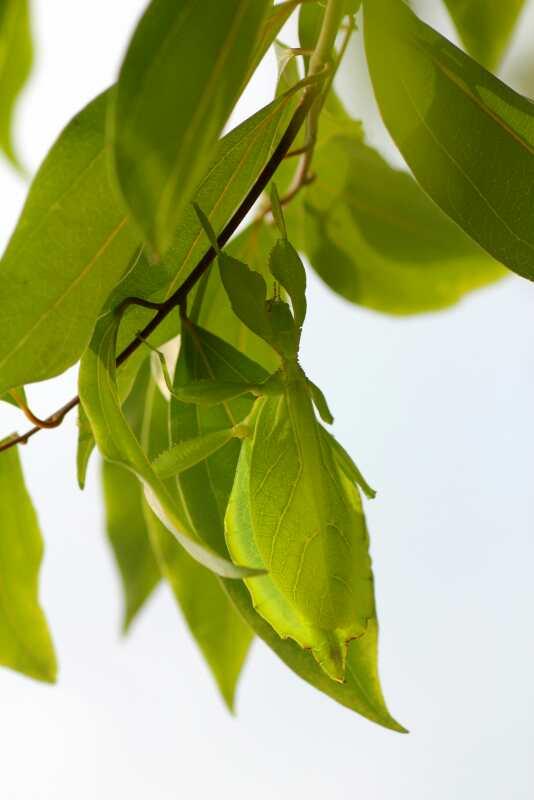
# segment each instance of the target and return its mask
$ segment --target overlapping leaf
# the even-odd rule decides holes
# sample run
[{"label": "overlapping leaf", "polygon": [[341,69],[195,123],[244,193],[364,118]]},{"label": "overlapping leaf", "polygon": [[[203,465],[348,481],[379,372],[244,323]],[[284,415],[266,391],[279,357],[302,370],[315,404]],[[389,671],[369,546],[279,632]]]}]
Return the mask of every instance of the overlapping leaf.
[{"label": "overlapping leaf", "polygon": [[105,458],[119,464],[135,473],[144,486],[145,497],[154,512],[193,558],[223,577],[238,578],[253,574],[255,570],[234,565],[198,539],[190,529],[178,506],[164,484],[157,476],[122,412],[116,379],[115,357],[117,332],[120,319],[118,315],[108,314],[98,324],[91,346],[82,359],[79,381],[80,399],[91,424],[97,445]]},{"label": "overlapping leaf", "polygon": [[13,124],[13,114],[18,97],[27,80],[31,70],[33,59],[33,51],[30,27],[29,0],[0,0],[0,148],[15,167],[20,166],[13,140],[12,132]]},{"label": "overlapping leaf", "polygon": [[[190,630],[205,658],[228,707],[233,708],[237,683],[251,642],[252,632],[235,609],[215,576],[196,562],[181,548],[145,503],[145,515],[151,542],[161,570],[170,585]],[[144,444],[150,458],[160,454],[169,443],[168,422],[168,405],[153,384],[148,391],[145,411]],[[183,516],[188,516],[187,508],[174,480],[166,482],[175,502],[182,508]],[[202,489],[202,498],[209,494],[210,488],[207,483]]]},{"label": "overlapping leaf", "polygon": [[269,0],[225,0],[206,0],[202,3],[192,0],[152,0],[132,39],[120,73],[113,116],[112,134],[114,163],[119,185],[137,223],[156,252],[165,253],[172,241],[175,227],[212,159],[212,152],[246,79],[269,6]]},{"label": "overlapping leaf", "polygon": [[435,31],[421,22],[404,3],[394,0],[365,0],[365,39],[368,62],[378,104],[387,127],[418,181],[434,201],[493,257],[524,277],[534,279],[534,230],[532,224],[534,173],[534,107],[530,101],[514,92]]},{"label": "overlapping leaf", "polygon": [[39,575],[43,552],[43,543],[35,511],[25,485],[17,448],[1,453],[0,464],[0,664],[39,680],[55,682],[57,667],[53,646],[45,617],[39,603],[38,592]]}]

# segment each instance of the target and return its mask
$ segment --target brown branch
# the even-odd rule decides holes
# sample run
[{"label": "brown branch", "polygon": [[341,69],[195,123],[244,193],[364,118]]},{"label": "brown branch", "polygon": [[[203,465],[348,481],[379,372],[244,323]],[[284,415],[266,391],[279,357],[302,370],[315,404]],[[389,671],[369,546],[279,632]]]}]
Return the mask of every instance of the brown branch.
[{"label": "brown branch", "polygon": [[[316,82],[307,86],[303,96],[287,128],[273,153],[249,192],[218,237],[218,243],[221,248],[227,243],[266,188],[291,147],[310,110],[320,93],[320,83]],[[124,363],[142,344],[142,340],[148,338],[173,309],[183,305],[189,293],[211,265],[216,255],[215,249],[210,247],[180,287],[162,303],[155,303],[138,298],[127,298],[122,304],[122,308],[134,304],[157,309],[157,313],[134,340],[117,356],[116,363],[117,367]],[[44,428],[57,427],[68,413],[80,403],[77,395],[53,414],[22,435],[13,437],[0,445],[0,452],[19,444],[25,444],[35,434]]]}]

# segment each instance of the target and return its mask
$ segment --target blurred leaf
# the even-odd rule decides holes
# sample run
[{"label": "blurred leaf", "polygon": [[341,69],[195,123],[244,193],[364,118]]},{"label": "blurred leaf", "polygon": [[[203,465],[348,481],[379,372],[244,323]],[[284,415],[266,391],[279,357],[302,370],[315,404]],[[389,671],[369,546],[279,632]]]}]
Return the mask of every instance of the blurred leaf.
[{"label": "blurred leaf", "polygon": [[17,226],[0,263],[0,295],[2,299],[2,313],[0,317],[0,395],[10,388],[58,375],[75,362],[88,344],[97,316],[110,291],[132,263],[138,249],[137,240],[116,200],[108,179],[104,133],[107,98],[105,93],[90,104],[71,121],[49,153],[34,180]]},{"label": "blurred leaf", "polygon": [[[183,550],[145,504],[145,514],[152,544],[162,572],[169,583],[190,629],[212,672],[227,706],[233,709],[236,686],[251,642],[252,633],[228,599],[216,577],[197,563]],[[149,457],[154,457],[169,444],[167,404],[153,385],[149,389],[146,406],[144,441]],[[167,482],[175,500],[186,513],[175,482]],[[207,485],[201,490],[203,495],[210,491]],[[202,502],[202,496],[197,501]]]},{"label": "blurred leaf", "polygon": [[38,601],[38,581],[43,552],[43,544],[37,518],[29,495],[26,488],[20,463],[18,449],[14,447],[0,454],[0,664],[39,680],[53,683],[56,679],[57,666],[54,650],[46,620]]},{"label": "blurred leaf", "polygon": [[156,252],[164,255],[171,243],[175,227],[212,159],[212,152],[237,99],[249,69],[269,5],[269,0],[225,0],[205,0],[201,4],[194,0],[152,0],[133,36],[120,73],[113,116],[112,139],[115,170],[123,195],[137,222]]},{"label": "blurred leaf", "polygon": [[470,54],[478,61],[490,70],[497,67],[505,51],[519,16],[525,4],[525,0],[444,0],[461,38]]},{"label": "blurred leaf", "polygon": [[15,150],[12,137],[13,113],[18,97],[28,78],[31,71],[33,60],[33,51],[30,26],[29,0],[0,0],[0,148],[15,167],[20,168],[20,163]]},{"label": "blurred leaf", "polygon": [[287,216],[289,229],[312,266],[333,290],[352,302],[389,313],[406,314],[441,308],[456,302],[467,292],[501,278],[506,272],[473,242],[431,202],[408,174],[391,168],[374,150],[347,136],[336,136],[318,150],[313,164],[318,178],[303,193],[300,207],[290,208]]},{"label": "blurred leaf", "polygon": [[534,278],[534,229],[532,225],[532,188],[534,181],[534,105],[517,94],[431,28],[425,25],[402,3],[395,0],[365,0],[365,37],[368,62],[377,100],[386,125],[421,186],[440,207],[495,258],[523,277]]},{"label": "blurred leaf", "polygon": [[200,541],[191,530],[164,483],[158,478],[140,444],[122,412],[116,380],[115,354],[119,316],[110,314],[102,318],[97,326],[91,345],[82,359],[79,378],[80,399],[91,424],[97,445],[104,458],[114,462],[135,473],[143,484],[145,497],[152,509],[190,555],[208,568],[228,578],[239,578],[257,572],[244,567],[236,566]]}]

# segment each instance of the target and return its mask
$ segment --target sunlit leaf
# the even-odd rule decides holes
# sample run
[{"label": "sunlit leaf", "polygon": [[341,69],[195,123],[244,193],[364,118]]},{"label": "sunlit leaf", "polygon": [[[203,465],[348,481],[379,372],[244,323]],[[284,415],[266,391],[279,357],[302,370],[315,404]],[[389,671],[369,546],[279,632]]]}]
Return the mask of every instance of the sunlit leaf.
[{"label": "sunlit leaf", "polygon": [[0,148],[15,167],[21,167],[13,142],[12,132],[13,124],[13,114],[18,97],[27,80],[32,68],[33,54],[30,26],[29,0],[0,0]]},{"label": "sunlit leaf", "polygon": [[104,133],[107,97],[104,93],[71,121],[49,153],[34,180],[17,226],[0,263],[0,296],[2,300],[2,312],[0,316],[0,395],[11,388],[57,375],[76,361],[88,344],[98,314],[109,293],[134,260],[138,251],[137,239],[117,201],[108,179]]},{"label": "sunlit leaf", "polygon": [[444,0],[463,42],[472,56],[489,69],[498,66],[508,44],[518,18],[525,4],[525,0]]},{"label": "sunlit leaf", "polygon": [[393,0],[365,0],[365,37],[368,62],[378,104],[387,127],[418,181],[435,202],[493,257],[524,277],[534,279],[534,229],[532,225],[532,206],[534,179],[534,106],[530,101],[514,92],[442,36],[419,20],[404,3]]},{"label": "sunlit leaf", "polygon": [[37,518],[29,495],[25,485],[17,447],[1,453],[0,464],[0,664],[39,680],[55,682],[57,667],[53,646],[45,617],[39,603],[38,594],[39,575],[43,552],[43,544]]},{"label": "sunlit leaf", "polygon": [[172,241],[175,227],[212,159],[212,152],[246,79],[270,0],[225,0],[206,0],[200,4],[195,0],[152,0],[134,34],[120,72],[113,116],[112,136],[115,170],[123,195],[137,222],[156,252],[164,254]]}]

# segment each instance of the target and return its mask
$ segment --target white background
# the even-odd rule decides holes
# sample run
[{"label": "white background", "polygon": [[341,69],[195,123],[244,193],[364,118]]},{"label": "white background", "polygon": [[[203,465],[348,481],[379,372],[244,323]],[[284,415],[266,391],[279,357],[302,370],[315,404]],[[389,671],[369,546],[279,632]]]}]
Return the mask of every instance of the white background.
[{"label": "white background", "polygon": [[[255,645],[240,686],[237,719],[229,716],[167,590],[159,590],[126,640],[118,635],[121,604],[117,578],[106,546],[96,458],[85,494],[75,487],[75,419],[54,432],[43,432],[21,453],[47,544],[41,591],[62,666],[57,687],[43,686],[3,669],[0,675],[0,796],[8,800],[56,800],[209,798],[340,798],[432,800],[526,800],[533,795],[533,635],[534,501],[532,493],[534,458],[534,292],[530,283],[514,277],[470,297],[451,311],[404,319],[390,318],[349,305],[331,294],[312,275],[303,362],[311,377],[325,387],[336,417],[336,431],[380,493],[368,508],[381,624],[381,675],[391,710],[412,732],[408,737],[385,731],[339,706],[293,676],[261,643]],[[113,80],[127,39],[144,4],[142,0],[35,0],[34,28],[38,46],[37,67],[18,114],[18,137],[26,164],[33,172],[63,125],[84,104]],[[0,165],[0,240],[3,245],[16,221],[27,187],[2,161]],[[342,79],[353,112],[364,116],[370,140],[394,152],[369,103],[365,77],[347,78]],[[48,414],[76,390],[73,370],[63,378],[31,388],[30,397],[37,413]],[[243,117],[268,100],[274,64],[269,59],[239,112]],[[2,434],[25,424],[16,411],[0,408]],[[427,17],[452,36],[436,0],[426,0]],[[514,47],[517,55],[528,46],[532,23]],[[358,39],[349,58],[353,71],[360,62]],[[511,79],[519,74],[512,57],[505,73]]]}]

